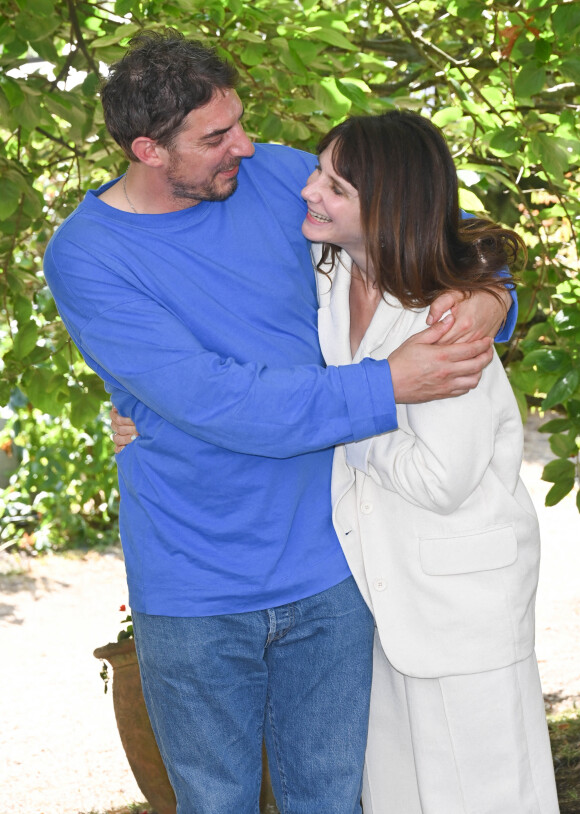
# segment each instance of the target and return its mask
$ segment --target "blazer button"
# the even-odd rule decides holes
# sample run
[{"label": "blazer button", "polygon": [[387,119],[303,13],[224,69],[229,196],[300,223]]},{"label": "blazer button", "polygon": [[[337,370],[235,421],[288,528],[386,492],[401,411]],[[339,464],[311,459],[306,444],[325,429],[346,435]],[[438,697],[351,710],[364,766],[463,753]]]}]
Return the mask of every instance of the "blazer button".
[{"label": "blazer button", "polygon": [[362,513],[367,515],[371,513],[373,510],[373,504],[369,502],[362,502],[360,508]]},{"label": "blazer button", "polygon": [[380,592],[385,590],[387,586],[387,581],[383,578],[376,578],[373,583],[375,590]]}]

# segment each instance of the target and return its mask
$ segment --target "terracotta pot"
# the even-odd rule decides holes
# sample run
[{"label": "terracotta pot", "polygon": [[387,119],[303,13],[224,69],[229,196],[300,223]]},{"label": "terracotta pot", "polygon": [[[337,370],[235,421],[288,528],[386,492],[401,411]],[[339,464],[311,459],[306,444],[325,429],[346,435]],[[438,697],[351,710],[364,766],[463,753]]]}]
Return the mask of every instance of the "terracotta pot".
[{"label": "terracotta pot", "polygon": [[[110,643],[93,651],[97,659],[108,661],[113,670],[112,690],[114,710],[120,738],[130,766],[137,783],[145,798],[157,814],[176,814],[176,803],[174,794],[153,733],[144,701],[135,647],[133,639],[125,639],[120,642]],[[265,752],[263,748],[263,777],[260,798],[260,811],[276,811]]]},{"label": "terracotta pot", "polygon": [[123,747],[136,781],[145,798],[158,814],[176,814],[176,803],[174,794],[153,733],[144,701],[135,647],[133,639],[125,639],[120,642],[110,643],[93,651],[95,657],[109,662],[113,670],[112,692],[116,722]]}]

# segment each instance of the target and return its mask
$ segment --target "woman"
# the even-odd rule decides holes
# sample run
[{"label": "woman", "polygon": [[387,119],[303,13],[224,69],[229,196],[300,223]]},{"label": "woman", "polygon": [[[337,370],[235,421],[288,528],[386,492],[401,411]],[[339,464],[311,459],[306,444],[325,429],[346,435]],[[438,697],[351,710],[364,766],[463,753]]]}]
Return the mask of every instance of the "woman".
[{"label": "woman", "polygon": [[[497,354],[475,390],[459,398],[422,404],[397,406],[399,430],[373,439],[336,448],[332,486],[334,524],[353,573],[376,619],[373,689],[363,803],[366,814],[554,814],[558,808],[542,695],[534,652],[534,604],[539,562],[539,533],[533,505],[519,477],[523,444],[522,419]],[[318,270],[320,342],[327,364],[342,364],[368,356],[385,359],[408,336],[423,329],[430,302],[445,289],[490,290],[498,271],[514,258],[522,243],[516,234],[483,220],[460,220],[456,171],[442,134],[426,119],[411,112],[391,111],[379,117],[351,118],[331,131],[320,144],[320,163],[302,193],[309,206],[302,233],[314,243]]]},{"label": "woman", "polygon": [[[462,397],[423,404],[397,406],[399,430],[380,437],[336,448],[332,485],[334,523],[352,571],[376,621],[373,689],[363,800],[364,814],[556,814],[558,807],[541,690],[534,653],[534,602],[539,560],[539,532],[533,506],[518,476],[522,452],[522,428],[518,408],[497,355],[475,390]],[[440,132],[424,118],[409,112],[391,111],[381,116],[349,119],[331,131],[320,144],[320,163],[302,193],[309,206],[302,233],[313,242],[318,273],[320,342],[328,364],[345,364],[369,356],[384,359],[409,336],[425,328],[429,303],[445,290],[494,291],[498,271],[513,261],[522,243],[516,234],[486,221],[460,218],[456,173],[451,156]]]}]

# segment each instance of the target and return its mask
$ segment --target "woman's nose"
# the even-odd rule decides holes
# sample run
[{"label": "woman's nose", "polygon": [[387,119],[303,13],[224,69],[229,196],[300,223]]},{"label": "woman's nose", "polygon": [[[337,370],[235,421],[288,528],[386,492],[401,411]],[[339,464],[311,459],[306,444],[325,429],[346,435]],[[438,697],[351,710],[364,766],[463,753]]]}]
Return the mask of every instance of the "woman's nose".
[{"label": "woman's nose", "polygon": [[301,194],[304,199],[308,201],[319,199],[319,194],[317,190],[316,184],[313,182],[307,182],[306,186],[302,189]]}]

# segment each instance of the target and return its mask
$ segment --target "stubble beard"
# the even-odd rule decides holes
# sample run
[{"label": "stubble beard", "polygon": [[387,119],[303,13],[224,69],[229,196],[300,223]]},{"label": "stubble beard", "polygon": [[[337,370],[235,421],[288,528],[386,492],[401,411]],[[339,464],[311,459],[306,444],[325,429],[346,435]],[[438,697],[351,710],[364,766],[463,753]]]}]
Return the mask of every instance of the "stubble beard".
[{"label": "stubble beard", "polygon": [[192,205],[203,201],[218,202],[225,201],[234,193],[238,185],[237,177],[229,180],[227,187],[220,189],[213,182],[202,187],[190,186],[178,182],[172,181],[172,193],[173,197],[181,200],[188,200]]},{"label": "stubble beard", "polygon": [[[179,200],[186,200],[192,205],[204,201],[219,202],[227,200],[236,190],[238,186],[238,175],[230,179],[224,179],[220,185],[217,179],[220,172],[227,171],[234,168],[231,167],[219,170],[209,182],[199,185],[191,185],[183,182],[179,176],[179,168],[180,162],[176,162],[169,165],[168,179],[172,190],[172,196]],[[239,166],[239,162],[233,166]]]}]

